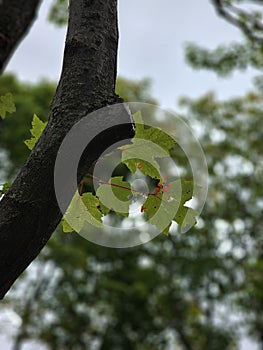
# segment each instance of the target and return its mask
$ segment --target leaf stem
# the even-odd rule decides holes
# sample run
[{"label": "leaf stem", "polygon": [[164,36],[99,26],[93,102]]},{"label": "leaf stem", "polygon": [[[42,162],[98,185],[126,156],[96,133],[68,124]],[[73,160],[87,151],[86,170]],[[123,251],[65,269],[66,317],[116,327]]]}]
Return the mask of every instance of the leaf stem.
[{"label": "leaf stem", "polygon": [[[142,195],[146,195],[148,196],[153,195],[160,199],[161,200],[155,193],[152,193],[144,191],[134,189],[130,187],[124,186],[117,184],[111,183],[103,180],[89,173],[87,173],[86,176],[89,177],[90,177],[98,183],[100,184],[104,184],[119,188],[127,190],[138,193]],[[81,181],[80,192],[81,194],[82,192],[84,183],[86,183],[85,179]]]}]

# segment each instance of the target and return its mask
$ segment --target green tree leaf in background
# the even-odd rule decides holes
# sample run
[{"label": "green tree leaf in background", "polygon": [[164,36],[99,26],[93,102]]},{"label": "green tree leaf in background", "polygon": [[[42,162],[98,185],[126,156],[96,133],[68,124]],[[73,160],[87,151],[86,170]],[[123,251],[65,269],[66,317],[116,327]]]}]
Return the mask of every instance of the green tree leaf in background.
[{"label": "green tree leaf in background", "polygon": [[[161,235],[147,244],[129,249],[112,249],[94,245],[75,234],[65,234],[59,227],[33,266],[39,268],[39,279],[44,278],[44,286],[35,297],[38,286],[31,278],[30,268],[21,283],[17,284],[18,293],[9,294],[8,304],[21,318],[25,339],[42,341],[49,349],[90,349],[99,339],[101,349],[145,349],[158,350],[169,346],[164,335],[167,329],[174,336],[176,349],[192,349],[233,350],[238,339],[236,324],[227,320],[216,326],[212,321],[219,318],[215,306],[221,305],[238,291],[243,320],[246,315],[252,315],[255,322],[247,321],[252,330],[262,331],[262,297],[262,284],[257,274],[251,275],[251,267],[245,275],[241,286],[239,276],[244,274],[243,264],[260,260],[260,250],[262,239],[262,210],[258,206],[262,197],[262,127],[262,93],[256,91],[252,97],[219,102],[212,94],[197,100],[184,99],[187,112],[185,118],[188,122],[197,121],[204,131],[201,140],[208,162],[211,185],[203,215],[204,225],[196,225],[186,233],[167,236]],[[30,86],[9,75],[0,78],[0,94],[13,91],[18,111],[1,125],[1,147],[7,154],[9,162],[19,167],[28,153],[22,142],[27,138],[30,122],[29,118],[33,110],[43,119],[47,118],[49,105],[53,95],[54,86],[48,82]],[[228,156],[238,154],[255,163],[254,176],[238,174],[230,178],[227,171],[220,171]],[[126,100],[139,101],[150,93],[138,82],[127,82],[128,86],[124,87]],[[218,250],[223,241],[222,234],[234,244],[231,253]],[[217,231],[217,219],[222,219],[230,232]],[[183,154],[176,152],[174,157],[181,166],[186,166],[186,160]],[[174,193],[177,199],[180,194],[185,204],[179,208],[186,207],[188,198],[183,196],[179,185]],[[248,247],[245,258],[235,256],[236,250],[243,250],[247,243]],[[109,209],[100,204],[97,215],[106,215]],[[26,284],[28,299],[21,298],[22,284]],[[244,229],[239,224],[235,232],[235,220],[244,222]],[[253,190],[248,201],[242,197],[249,191]],[[182,185],[187,193],[191,186],[187,183]],[[50,272],[44,275],[44,270],[51,265]],[[66,231],[66,222],[62,222],[63,230]],[[190,178],[190,169],[184,176]],[[35,305],[28,311],[28,305]],[[121,87],[125,84],[121,78]],[[236,308],[233,302],[230,307]]]},{"label": "green tree leaf in background", "polygon": [[50,22],[52,22],[58,26],[63,26],[67,24],[68,18],[68,11],[69,1],[67,0],[55,0],[52,4],[50,10],[48,18]]},{"label": "green tree leaf in background", "polygon": [[1,96],[0,97],[0,117],[2,117],[2,119],[5,119],[7,111],[8,113],[12,113],[16,111],[16,108],[14,103],[13,96],[11,93],[6,93],[5,95]]},{"label": "green tree leaf in background", "polygon": [[14,177],[25,162],[29,154],[28,148],[24,146],[23,142],[31,137],[30,131],[32,120],[32,114],[36,113],[41,120],[46,121],[49,113],[50,104],[54,95],[56,85],[53,83],[46,80],[42,80],[36,84],[20,82],[13,74],[8,73],[0,76],[0,95],[4,95],[9,92],[12,92],[16,107],[16,112],[12,113],[12,117],[5,118],[4,123],[0,123],[0,148],[3,150],[7,157],[7,162],[0,160],[0,168],[6,180]]},{"label": "green tree leaf in background", "polygon": [[28,149],[32,150],[37,142],[42,133],[45,128],[47,124],[47,122],[44,122],[40,120],[36,114],[34,114],[33,117],[32,123],[32,127],[30,131],[32,136],[31,139],[25,140],[24,142],[28,148]]}]

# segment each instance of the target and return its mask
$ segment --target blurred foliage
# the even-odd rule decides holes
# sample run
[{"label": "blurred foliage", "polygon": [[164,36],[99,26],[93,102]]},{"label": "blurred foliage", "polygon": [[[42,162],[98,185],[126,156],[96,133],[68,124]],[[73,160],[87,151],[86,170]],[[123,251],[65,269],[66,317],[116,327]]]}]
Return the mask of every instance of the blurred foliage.
[{"label": "blurred foliage", "polygon": [[151,92],[151,80],[149,79],[144,79],[136,81],[132,80],[129,80],[122,77],[117,78],[116,89],[116,93],[120,95],[125,101],[132,102],[143,102],[151,104],[157,104],[157,100],[152,97]]},{"label": "blurred foliage", "polygon": [[48,18],[50,22],[51,22],[57,25],[58,26],[63,26],[67,24],[68,18],[68,12],[69,0],[54,0],[51,6]]},{"label": "blurred foliage", "polygon": [[255,0],[248,1],[246,0],[210,0],[218,15],[237,28],[243,33],[244,38],[244,42],[236,42],[221,45],[214,49],[207,49],[193,43],[186,44],[185,56],[188,63],[195,69],[207,69],[215,72],[220,76],[225,76],[229,75],[236,70],[244,70],[251,67],[262,71],[263,53],[263,31],[262,8],[262,2]]},{"label": "blurred foliage", "polygon": [[[263,157],[261,120],[263,111],[263,99],[261,91],[256,89],[243,97],[219,102],[211,92],[197,100],[182,97],[181,105],[185,110],[188,121],[199,136],[207,159],[210,176],[210,187],[207,203],[198,225],[184,234],[175,234],[168,238],[159,237],[145,245],[128,249],[113,249],[97,246],[72,233],[66,234],[59,228],[31,269],[9,295],[9,301],[23,322],[16,337],[18,343],[30,339],[37,339],[48,345],[49,349],[162,349],[170,344],[181,349],[192,350],[238,349],[239,327],[244,323],[260,345],[263,326],[261,311],[263,306],[262,291],[263,286],[262,273],[263,260],[262,249],[262,192]],[[119,78],[117,88],[120,94],[131,100],[152,101],[146,82],[130,82]],[[233,321],[232,314],[241,312],[240,320]],[[34,269],[38,271],[36,280],[31,278]],[[22,141],[20,147],[25,151]],[[176,154],[183,159],[184,155]]]},{"label": "blurred foliage", "polygon": [[[160,237],[142,246],[126,249],[113,249],[97,246],[72,233],[67,235],[59,228],[24,278],[18,282],[6,301],[22,319],[22,324],[15,338],[17,349],[25,340],[32,339],[40,340],[51,349],[154,349],[159,350],[170,344],[188,350],[208,350],[235,349],[238,335],[235,331],[236,327],[221,310],[227,296],[241,286],[237,274],[240,269],[239,262],[230,254],[219,254],[218,249],[219,241],[215,227],[220,214],[212,196],[204,216],[205,224],[201,222],[198,226],[187,233],[166,238]],[[120,78],[117,84],[117,91],[126,99],[134,101],[150,102],[154,101],[149,92],[149,81],[130,82]],[[35,90],[26,86],[27,98],[22,94],[24,101],[32,101],[31,92]],[[18,85],[24,94],[23,84],[16,82],[12,90],[9,83],[8,88],[15,94]],[[213,111],[217,109],[216,101],[205,102]],[[26,114],[32,115],[32,103],[25,103],[23,108],[29,108]],[[208,149],[212,144],[206,150],[209,161],[213,162],[213,156]],[[23,142],[19,143],[22,152],[26,152]],[[14,127],[6,124],[10,134]],[[227,151],[225,147],[221,151],[224,155]],[[176,153],[180,157],[186,159],[181,153]],[[198,106],[204,107],[201,101]],[[206,125],[203,119],[202,124]]]},{"label": "blurred foliage", "polygon": [[224,260],[228,260],[229,268],[234,271],[231,284],[225,291],[235,304],[243,313],[243,322],[257,339],[261,347],[263,347],[263,320],[262,316],[263,304],[263,276],[262,272],[263,260],[263,227],[262,223],[263,197],[263,189],[262,185],[263,175],[263,131],[262,127],[263,101],[262,91],[255,89],[241,98],[230,99],[229,101],[219,101],[210,93],[195,101],[185,97],[181,101],[181,105],[187,108],[191,125],[202,125],[201,135],[201,142],[204,149],[209,167],[210,179],[210,188],[205,213],[206,227],[209,227],[210,234],[216,232],[218,240],[217,252]]},{"label": "blurred foliage", "polygon": [[234,42],[228,45],[221,45],[213,50],[202,48],[198,45],[191,43],[187,43],[185,50],[185,56],[187,61],[193,68],[197,69],[204,68],[216,72],[220,76],[227,76],[231,74],[235,70],[244,70],[250,67],[257,69],[262,70],[263,54],[263,46],[254,43],[244,44]]},{"label": "blurred foliage", "polygon": [[47,120],[49,113],[49,107],[55,91],[55,84],[47,81],[42,81],[36,85],[20,83],[14,75],[10,74],[7,74],[0,77],[0,95],[4,95],[8,92],[12,92],[17,111],[10,115],[8,115],[4,121],[0,121],[0,150],[4,150],[7,154],[8,162],[5,161],[2,163],[0,158],[0,169],[5,171],[6,175],[10,178],[15,174],[18,168],[22,166],[29,154],[29,151],[23,141],[31,137],[30,131],[33,114],[35,113],[43,120]]}]

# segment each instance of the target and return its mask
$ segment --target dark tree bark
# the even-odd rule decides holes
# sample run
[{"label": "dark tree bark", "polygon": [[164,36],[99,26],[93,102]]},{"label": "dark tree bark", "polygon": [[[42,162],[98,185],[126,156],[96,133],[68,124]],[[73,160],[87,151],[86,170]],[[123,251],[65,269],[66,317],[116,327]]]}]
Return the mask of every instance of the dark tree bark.
[{"label": "dark tree bark", "polygon": [[5,66],[10,58],[16,47],[27,33],[36,18],[37,11],[41,0],[27,0],[23,1],[11,0],[0,0],[0,67],[0,73],[4,70]]},{"label": "dark tree bark", "polygon": [[[11,187],[0,203],[0,298],[2,298],[23,271],[41,251],[60,221],[62,216],[56,200],[54,185],[54,166],[58,150],[65,136],[74,124],[89,113],[102,107],[120,102],[120,98],[115,93],[116,63],[118,39],[117,16],[117,0],[70,0],[69,23],[65,47],[63,68],[59,84],[51,108],[48,124],[26,163]],[[129,115],[126,111],[109,117],[118,119],[124,125],[97,138],[88,149],[86,162],[89,166],[109,144],[124,138],[131,137],[133,133]],[[90,130],[96,132],[96,126],[105,124],[104,115],[95,120],[91,118]],[[67,186],[65,173],[63,185]]]}]

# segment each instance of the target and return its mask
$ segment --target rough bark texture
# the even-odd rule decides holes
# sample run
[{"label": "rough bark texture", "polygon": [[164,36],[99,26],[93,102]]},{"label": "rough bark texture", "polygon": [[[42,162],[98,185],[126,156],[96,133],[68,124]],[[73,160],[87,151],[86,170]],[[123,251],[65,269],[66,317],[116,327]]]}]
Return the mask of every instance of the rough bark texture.
[{"label": "rough bark texture", "polygon": [[[0,203],[0,299],[4,296],[17,278],[39,253],[46,243],[60,221],[62,216],[56,200],[54,188],[54,165],[59,147],[65,136],[74,124],[89,113],[102,107],[120,102],[120,98],[115,93],[116,63],[118,39],[117,16],[117,0],[70,0],[69,24],[65,47],[63,68],[60,81],[51,108],[48,124],[36,146],[10,189]],[[108,132],[91,148],[87,163],[92,162],[108,144],[133,135],[129,114],[122,112],[120,116],[112,116],[120,119],[124,124],[113,132]],[[91,129],[104,124],[104,120],[100,119],[91,122]]]},{"label": "rough bark texture", "polygon": [[11,0],[0,0],[0,67],[0,73],[2,72],[17,45],[18,45],[30,28],[32,24],[36,18],[37,11],[41,0],[27,0],[23,1]]}]

